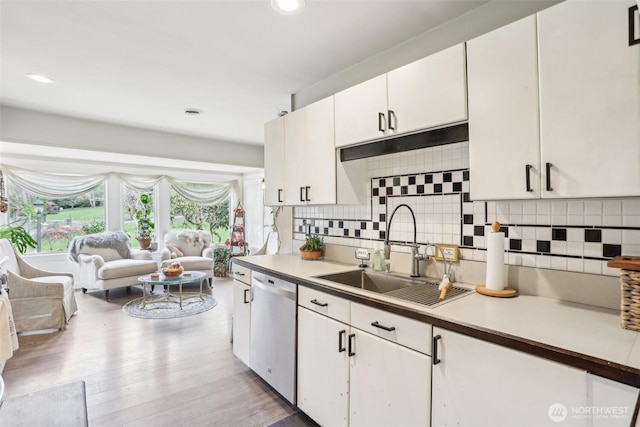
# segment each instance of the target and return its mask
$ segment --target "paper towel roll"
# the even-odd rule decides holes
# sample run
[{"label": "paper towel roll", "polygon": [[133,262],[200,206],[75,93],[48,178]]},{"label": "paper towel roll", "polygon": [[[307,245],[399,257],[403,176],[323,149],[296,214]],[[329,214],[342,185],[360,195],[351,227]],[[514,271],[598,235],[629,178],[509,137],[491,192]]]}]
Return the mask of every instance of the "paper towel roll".
[{"label": "paper towel roll", "polygon": [[504,232],[493,232],[488,234],[487,239],[487,259],[486,282],[486,288],[491,290],[500,291],[505,288],[504,265],[504,254],[505,236]]}]

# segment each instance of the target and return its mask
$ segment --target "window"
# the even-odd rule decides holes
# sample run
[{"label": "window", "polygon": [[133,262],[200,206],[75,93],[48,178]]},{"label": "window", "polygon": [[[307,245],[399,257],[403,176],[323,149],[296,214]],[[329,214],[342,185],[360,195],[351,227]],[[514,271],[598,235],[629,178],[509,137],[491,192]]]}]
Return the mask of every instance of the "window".
[{"label": "window", "polygon": [[175,231],[183,229],[198,229],[207,231],[211,233],[213,242],[224,242],[229,236],[229,200],[228,198],[223,202],[216,205],[208,206],[199,205],[187,200],[172,187],[170,191],[171,209],[170,213],[171,225],[171,230]]},{"label": "window", "polygon": [[[48,198],[35,194],[9,182],[7,186],[7,193],[9,201],[9,225],[22,225],[31,235],[39,244],[39,252],[62,252],[67,251],[70,241],[76,236],[105,231],[105,215],[104,202],[105,188],[103,184],[76,197],[56,199]],[[42,214],[38,217],[34,204],[38,201],[42,202]],[[27,253],[38,252],[38,248],[29,248]],[[40,234],[38,237],[38,221],[40,225]]]}]

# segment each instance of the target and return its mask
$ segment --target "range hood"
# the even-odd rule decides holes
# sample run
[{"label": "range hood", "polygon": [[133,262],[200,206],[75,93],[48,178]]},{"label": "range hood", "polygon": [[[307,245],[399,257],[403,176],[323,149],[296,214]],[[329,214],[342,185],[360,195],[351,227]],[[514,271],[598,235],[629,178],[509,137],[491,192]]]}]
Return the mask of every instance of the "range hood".
[{"label": "range hood", "polygon": [[469,137],[468,122],[451,126],[434,129],[406,135],[391,137],[359,145],[346,147],[340,149],[340,159],[342,162],[361,159],[389,154],[454,143],[468,141]]}]

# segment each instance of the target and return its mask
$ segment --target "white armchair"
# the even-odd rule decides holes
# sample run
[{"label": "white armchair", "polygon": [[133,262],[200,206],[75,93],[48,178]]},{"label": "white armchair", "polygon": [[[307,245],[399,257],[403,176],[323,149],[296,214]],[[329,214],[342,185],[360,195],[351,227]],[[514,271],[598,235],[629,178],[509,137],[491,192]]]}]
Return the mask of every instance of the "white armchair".
[{"label": "white armchair", "polygon": [[105,300],[109,300],[109,290],[121,287],[129,287],[138,283],[138,277],[158,271],[158,264],[153,260],[150,251],[131,249],[130,244],[130,237],[126,233],[120,231],[116,232],[106,232],[77,237],[72,240],[69,250],[69,259],[79,265],[79,280],[84,294],[89,289],[105,290]]},{"label": "white armchair", "polygon": [[211,235],[205,231],[199,230],[183,230],[176,232],[169,232],[164,235],[164,242],[165,246],[161,252],[162,268],[171,264],[178,261],[187,271],[200,271],[206,274],[210,286],[213,275],[213,250],[211,247]]},{"label": "white armchair", "polygon": [[10,241],[5,238],[0,240],[0,260],[6,256],[9,258],[5,265],[7,272],[7,281],[15,326],[17,332],[50,329],[65,329],[69,320],[78,309],[74,293],[74,281],[73,274],[69,273],[50,272],[38,269],[27,263],[15,249]]}]

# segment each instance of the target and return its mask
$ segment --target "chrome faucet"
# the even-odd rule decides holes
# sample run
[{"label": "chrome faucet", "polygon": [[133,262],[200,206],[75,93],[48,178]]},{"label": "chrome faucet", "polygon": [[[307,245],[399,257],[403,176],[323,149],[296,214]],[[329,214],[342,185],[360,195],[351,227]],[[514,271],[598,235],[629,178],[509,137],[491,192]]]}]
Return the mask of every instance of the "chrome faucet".
[{"label": "chrome faucet", "polygon": [[[419,252],[419,246],[417,243],[417,231],[415,215],[411,207],[406,204],[400,204],[394,209],[388,222],[384,247],[384,258],[388,260],[390,257],[390,252],[391,246],[389,237],[393,218],[397,210],[401,207],[406,207],[411,214],[413,221],[413,229],[414,233],[413,238],[413,244],[411,245],[411,254],[412,264],[410,277],[420,277],[419,268],[419,261],[425,258]],[[394,243],[397,245],[407,246],[407,244]]]}]

